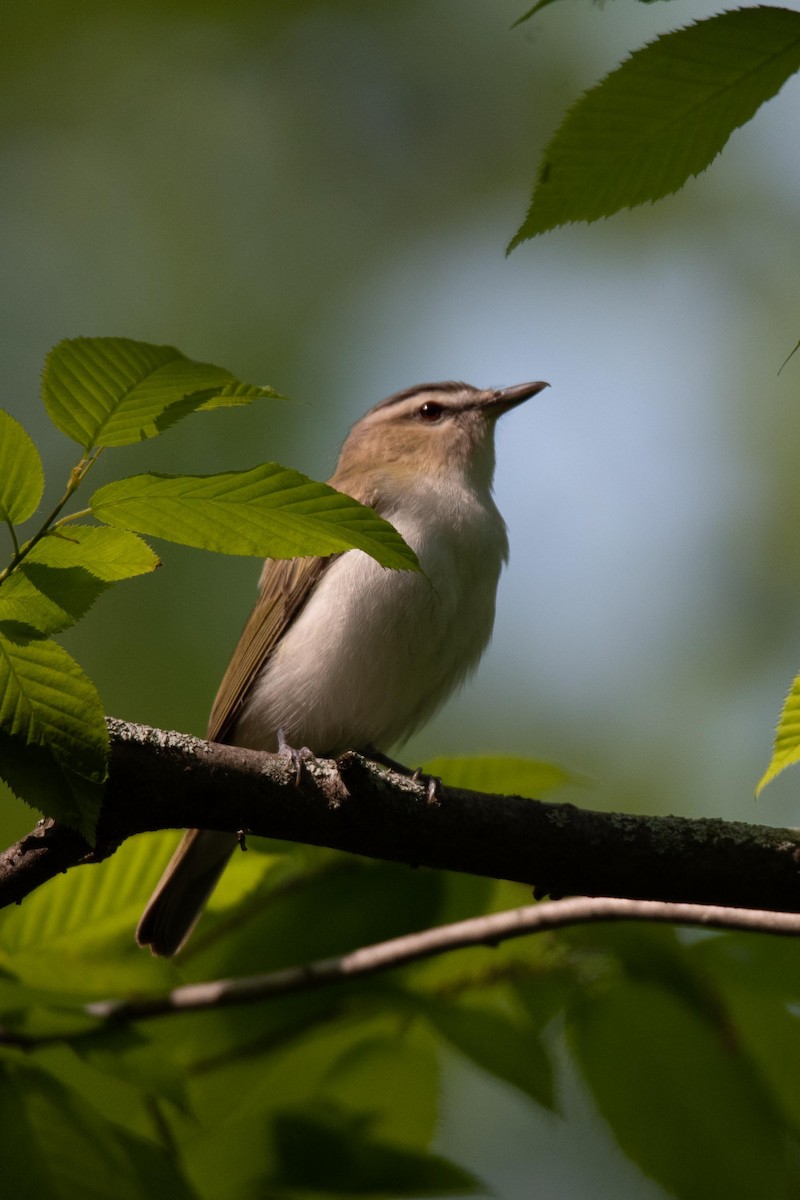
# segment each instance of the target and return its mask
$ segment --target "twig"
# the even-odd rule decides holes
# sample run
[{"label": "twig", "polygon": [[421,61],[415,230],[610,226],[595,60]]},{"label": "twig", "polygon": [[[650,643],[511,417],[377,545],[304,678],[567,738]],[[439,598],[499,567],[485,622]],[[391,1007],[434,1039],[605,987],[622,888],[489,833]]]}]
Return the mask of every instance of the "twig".
[{"label": "twig", "polygon": [[129,1000],[111,1000],[86,1004],[85,1011],[93,1017],[126,1022],[176,1013],[234,1006],[365,977],[451,951],[482,945],[495,946],[503,941],[572,925],[612,921],[641,921],[692,925],[718,929],[756,931],[785,936],[800,935],[800,914],[609,898],[578,898],[538,904],[474,918],[377,943],[344,955],[260,975],[180,986],[163,995]]}]

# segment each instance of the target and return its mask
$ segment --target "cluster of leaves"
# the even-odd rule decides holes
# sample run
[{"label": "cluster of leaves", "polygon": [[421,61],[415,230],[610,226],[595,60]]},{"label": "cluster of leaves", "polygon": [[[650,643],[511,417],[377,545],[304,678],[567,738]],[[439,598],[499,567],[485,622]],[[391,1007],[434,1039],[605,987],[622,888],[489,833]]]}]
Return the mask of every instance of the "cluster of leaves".
[{"label": "cluster of leaves", "polygon": [[92,841],[106,775],[108,739],[103,706],[92,682],[53,637],[81,618],[99,595],[115,583],[156,569],[160,560],[139,535],[143,534],[227,554],[284,557],[333,554],[357,546],[388,567],[415,569],[417,560],[393,528],[371,510],[325,485],[271,462],[244,471],[206,476],[137,475],[100,486],[81,511],[63,512],[104,450],[152,438],[190,414],[278,396],[274,389],[243,384],[222,368],[189,359],[175,349],[118,338],[82,338],[61,343],[49,354],[43,376],[43,400],[53,424],[83,449],[60,499],[31,536],[22,541],[16,528],[36,514],[44,494],[44,471],[37,449],[19,422],[0,410],[0,518],[9,530],[14,553],[0,576],[0,774],[14,792],[46,814],[71,825]]},{"label": "cluster of leaves", "polygon": [[[332,955],[424,927],[528,901],[524,889],[483,880],[391,866],[322,851],[271,844],[236,856],[194,938],[178,961],[155,960],[137,950],[130,935],[143,899],[173,848],[174,836],[159,833],[131,841],[101,867],[71,872],[0,918],[0,1148],[6,1180],[26,1183],[31,1194],[71,1200],[93,1196],[244,1200],[249,1197],[465,1195],[482,1187],[469,1171],[434,1153],[443,1072],[492,1078],[549,1115],[560,1111],[556,1066],[561,1031],[596,1103],[627,1155],[671,1193],[684,1197],[785,1197],[798,1189],[800,1078],[796,945],[745,935],[704,937],[685,944],[674,929],[595,928],[464,951],[375,978],[232,1009],[164,1017],[130,1026],[105,1025],[87,1013],[85,1004],[100,997],[161,991],[179,983],[260,972]],[[490,772],[496,787],[515,790],[520,767],[477,762],[472,780],[462,764],[437,763],[447,778],[452,764],[466,783]],[[486,1138],[497,1137],[490,1111],[485,1112]]]}]

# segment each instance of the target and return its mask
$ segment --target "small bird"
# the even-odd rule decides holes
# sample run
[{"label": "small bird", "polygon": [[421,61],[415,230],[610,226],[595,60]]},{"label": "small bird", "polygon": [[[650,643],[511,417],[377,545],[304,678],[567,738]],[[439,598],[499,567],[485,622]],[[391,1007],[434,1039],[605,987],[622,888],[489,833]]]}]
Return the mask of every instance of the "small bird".
[{"label": "small bird", "polygon": [[[495,425],[499,416],[548,387],[543,381],[484,391],[457,381],[414,386],[384,399],[354,425],[342,448],[330,485],[369,506],[394,525],[417,555],[423,573],[385,569],[359,549],[332,556],[265,561],[259,594],[213,703],[207,739],[270,752],[307,748],[320,757],[335,757],[350,749],[381,756],[416,732],[476,667],[492,633],[498,577],[509,552],[505,525],[492,497]],[[187,940],[238,841],[232,833],[188,830],[138,922],[137,941],[157,955],[174,955]]]}]

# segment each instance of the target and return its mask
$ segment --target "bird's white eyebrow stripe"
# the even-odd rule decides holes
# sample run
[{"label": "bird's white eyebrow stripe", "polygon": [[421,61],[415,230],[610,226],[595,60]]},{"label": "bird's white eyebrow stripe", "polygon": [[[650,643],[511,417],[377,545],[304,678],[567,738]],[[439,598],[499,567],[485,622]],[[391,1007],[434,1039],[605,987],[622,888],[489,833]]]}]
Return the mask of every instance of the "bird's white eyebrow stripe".
[{"label": "bird's white eyebrow stripe", "polygon": [[406,401],[419,394],[438,392],[448,394],[454,394],[466,390],[471,390],[465,383],[457,381],[444,381],[444,382],[420,384],[413,386],[391,395],[374,406],[373,411],[380,411]]}]

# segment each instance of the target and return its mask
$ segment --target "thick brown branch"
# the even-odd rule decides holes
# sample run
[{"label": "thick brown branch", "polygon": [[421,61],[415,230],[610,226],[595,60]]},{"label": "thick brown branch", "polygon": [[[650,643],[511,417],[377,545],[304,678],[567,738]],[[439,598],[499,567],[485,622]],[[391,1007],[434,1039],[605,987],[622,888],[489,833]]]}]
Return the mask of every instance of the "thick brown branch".
[{"label": "thick brown branch", "polygon": [[0,857],[0,906],[18,901],[47,879],[76,864],[105,858],[130,836],[146,830],[190,826],[237,831],[336,848],[353,853],[425,867],[460,871],[528,883],[538,894],[612,896],[800,912],[800,834],[793,831],[721,821],[600,813],[571,806],[442,787],[431,804],[423,784],[381,770],[350,753],[337,762],[308,763],[297,788],[294,769],[284,758],[205,742],[199,739],[111,720],[112,754],[110,780],[94,852],[73,831],[48,823]]}]

